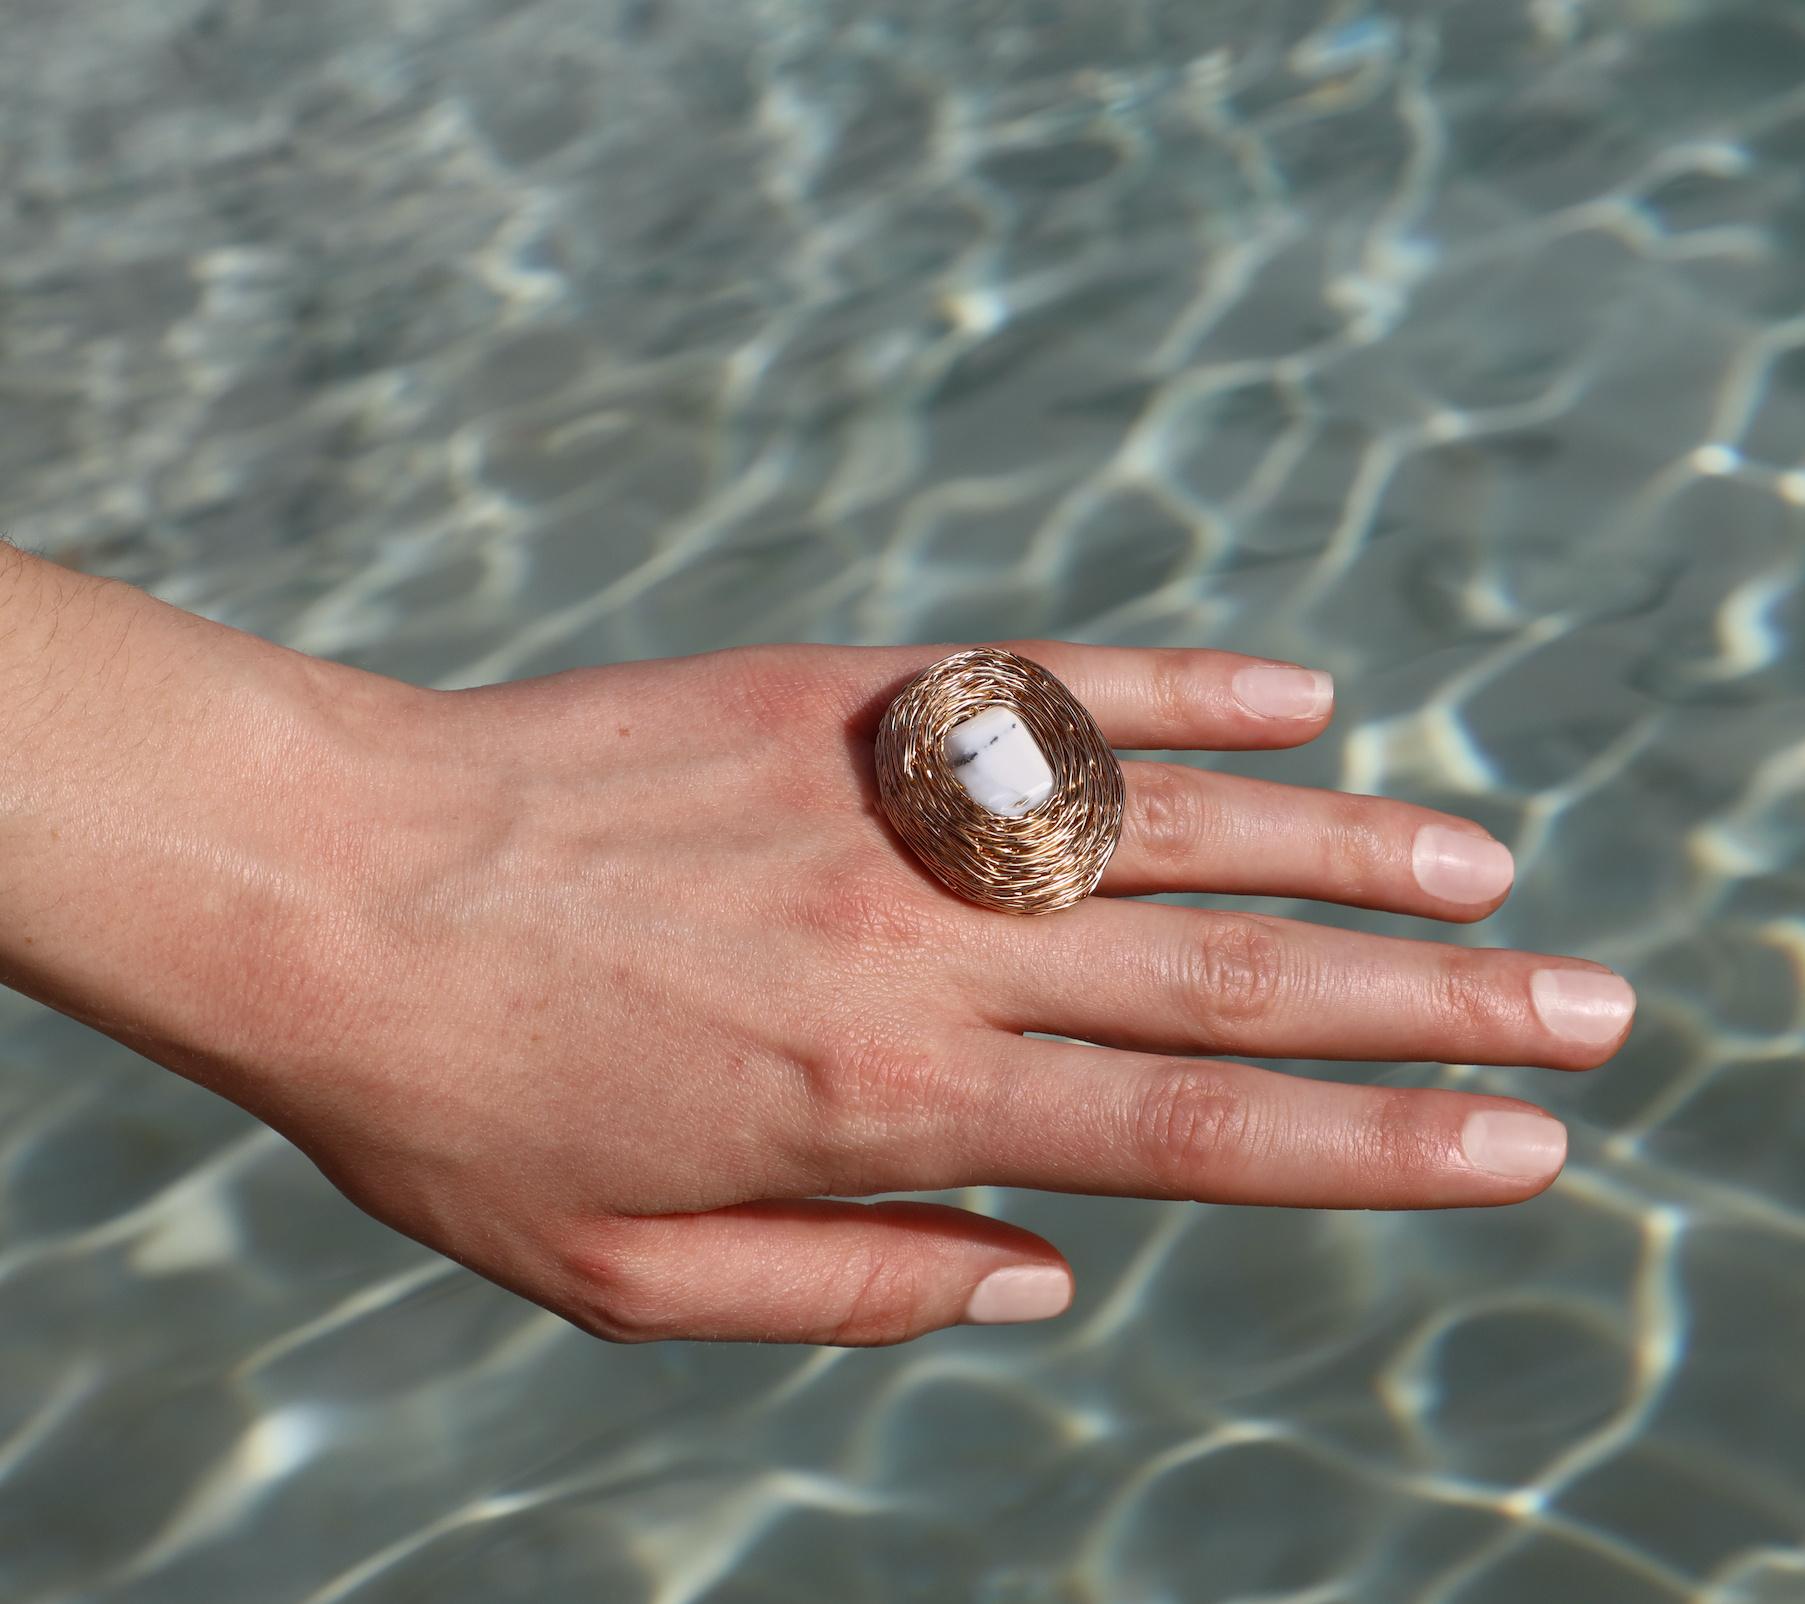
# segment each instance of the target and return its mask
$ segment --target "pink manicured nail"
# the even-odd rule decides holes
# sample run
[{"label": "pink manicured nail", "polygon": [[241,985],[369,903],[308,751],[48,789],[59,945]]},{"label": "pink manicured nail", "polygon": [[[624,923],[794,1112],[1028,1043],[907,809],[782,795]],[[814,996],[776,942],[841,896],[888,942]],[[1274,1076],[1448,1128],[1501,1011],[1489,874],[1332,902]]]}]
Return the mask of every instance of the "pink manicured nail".
[{"label": "pink manicured nail", "polygon": [[1418,885],[1430,895],[1449,901],[1468,903],[1489,902],[1508,889],[1514,877],[1514,861],[1508,847],[1489,838],[1429,824],[1418,830],[1414,840],[1412,866]]},{"label": "pink manicured nail", "polygon": [[1068,1272],[1053,1265],[1010,1266],[993,1272],[980,1282],[968,1300],[963,1318],[967,1323],[1011,1323],[1045,1319],[1061,1313],[1071,1302],[1072,1286]]},{"label": "pink manicured nail", "polygon": [[1559,1120],[1544,1115],[1503,1110],[1485,1110],[1470,1115],[1463,1125],[1461,1141],[1466,1158],[1476,1168],[1515,1179],[1532,1179],[1548,1175],[1561,1168],[1567,1149],[1567,1130]]},{"label": "pink manicured nail", "polygon": [[1580,970],[1542,969],[1533,974],[1530,991],[1536,1011],[1549,1031],[1565,1040],[1596,1046],[1616,1039],[1634,1012],[1636,999],[1630,984],[1614,974]]},{"label": "pink manicured nail", "polygon": [[1325,672],[1274,665],[1250,665],[1237,671],[1230,682],[1234,696],[1248,710],[1262,717],[1291,719],[1317,716],[1330,708],[1334,693],[1332,676]]}]

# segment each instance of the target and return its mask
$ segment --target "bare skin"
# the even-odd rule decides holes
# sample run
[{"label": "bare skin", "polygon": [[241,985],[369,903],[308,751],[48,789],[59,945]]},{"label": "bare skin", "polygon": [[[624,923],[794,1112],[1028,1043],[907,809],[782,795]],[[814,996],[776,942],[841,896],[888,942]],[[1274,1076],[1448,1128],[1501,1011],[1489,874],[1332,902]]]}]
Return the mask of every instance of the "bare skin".
[{"label": "bare skin", "polygon": [[[762,647],[592,669],[458,692],[431,692],[290,651],[20,553],[0,554],[0,978],[234,1101],[296,1143],[349,1198],[380,1220],[599,1336],[883,1344],[961,1321],[1041,1317],[1066,1305],[1071,1273],[1054,1246],[1021,1229],[942,1205],[850,1199],[984,1183],[1100,1194],[1336,1208],[1421,1208],[1515,1203],[1541,1192],[1560,1169],[1565,1133],[1526,1102],[1476,1093],[1322,1083],[1212,1056],[1444,1060],[1588,1069],[1612,1056],[1630,1028],[1629,988],[1586,960],[1343,932],[1305,922],[1133,901],[1162,889],[1293,895],[1463,922],[1491,913],[1507,888],[1468,901],[1435,893],[1415,871],[1490,839],[1474,823],[1400,802],[1237,779],[1172,763],[1128,761],[1128,823],[1098,897],[1031,919],[965,905],[907,855],[876,809],[870,742],[885,702],[914,671],[965,642],[902,648]],[[1330,709],[1264,717],[1235,697],[1253,660],[1209,651],[999,641],[1059,674],[1121,749],[1291,748],[1322,732]],[[1481,847],[1471,884],[1509,861]],[[1275,683],[1308,705],[1309,676]]]}]

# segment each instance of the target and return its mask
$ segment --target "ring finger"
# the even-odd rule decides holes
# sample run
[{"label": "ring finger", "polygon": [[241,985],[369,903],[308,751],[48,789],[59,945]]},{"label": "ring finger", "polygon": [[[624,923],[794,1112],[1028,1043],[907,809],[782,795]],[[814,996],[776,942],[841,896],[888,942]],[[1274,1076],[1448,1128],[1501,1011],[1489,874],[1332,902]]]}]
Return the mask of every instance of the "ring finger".
[{"label": "ring finger", "polygon": [[1125,900],[1093,898],[992,945],[979,1007],[992,1024],[1129,1048],[1292,1058],[1419,1060],[1590,1068],[1612,1055],[1630,1026],[1635,997],[1629,985],[1606,968],[1577,959],[1386,937],[1249,913],[1205,911]]}]

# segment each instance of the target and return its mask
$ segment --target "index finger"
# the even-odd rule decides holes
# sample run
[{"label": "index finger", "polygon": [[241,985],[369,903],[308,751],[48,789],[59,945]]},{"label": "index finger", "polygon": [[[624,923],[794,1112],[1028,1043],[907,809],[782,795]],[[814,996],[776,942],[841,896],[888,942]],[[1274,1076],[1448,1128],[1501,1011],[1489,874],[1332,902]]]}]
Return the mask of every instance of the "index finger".
[{"label": "index finger", "polygon": [[[1092,714],[1108,740],[1116,747],[1153,750],[1285,748],[1305,743],[1323,731],[1332,715],[1335,688],[1329,673],[1285,662],[1206,648],[1100,646],[1044,639],[991,642],[1040,664],[1060,679]],[[915,673],[943,657],[967,647],[968,643],[867,649],[877,693],[874,700],[859,699],[873,730],[890,698]],[[869,696],[874,686],[868,682],[860,688]]]}]

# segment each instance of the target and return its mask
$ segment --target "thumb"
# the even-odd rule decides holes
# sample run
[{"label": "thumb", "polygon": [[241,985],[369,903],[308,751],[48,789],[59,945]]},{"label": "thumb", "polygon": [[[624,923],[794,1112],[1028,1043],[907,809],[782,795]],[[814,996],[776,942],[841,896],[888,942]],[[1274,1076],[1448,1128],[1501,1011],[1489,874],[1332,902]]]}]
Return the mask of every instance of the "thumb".
[{"label": "thumb", "polygon": [[602,1338],[632,1342],[677,1338],[861,1346],[897,1343],[949,1325],[1034,1320],[1059,1314],[1072,1300],[1071,1269],[1050,1243],[1018,1227],[948,1206],[914,1202],[859,1203],[807,1200],[750,1203],[694,1214],[610,1217],[588,1227],[575,1262],[576,1286],[559,1311]]}]

